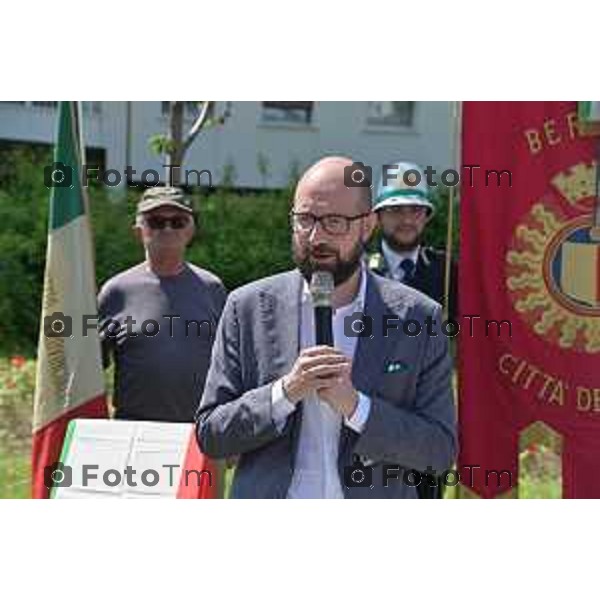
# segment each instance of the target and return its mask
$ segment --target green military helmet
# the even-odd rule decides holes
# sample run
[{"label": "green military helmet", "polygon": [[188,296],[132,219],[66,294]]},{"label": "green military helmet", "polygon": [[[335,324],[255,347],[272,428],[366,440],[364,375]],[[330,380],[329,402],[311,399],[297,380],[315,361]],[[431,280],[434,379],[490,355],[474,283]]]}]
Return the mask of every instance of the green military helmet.
[{"label": "green military helmet", "polygon": [[423,170],[417,164],[409,162],[399,162],[384,165],[382,169],[382,176],[379,182],[372,204],[372,210],[375,212],[388,207],[413,205],[424,206],[428,209],[429,216],[434,212],[434,206],[431,201],[431,193]]}]

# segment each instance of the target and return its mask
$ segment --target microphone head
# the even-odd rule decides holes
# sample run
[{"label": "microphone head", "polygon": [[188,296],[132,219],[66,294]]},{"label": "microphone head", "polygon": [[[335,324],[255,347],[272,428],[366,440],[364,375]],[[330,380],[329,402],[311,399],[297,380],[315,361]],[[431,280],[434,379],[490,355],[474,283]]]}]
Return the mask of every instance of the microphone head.
[{"label": "microphone head", "polygon": [[310,290],[314,307],[332,307],[332,297],[334,289],[334,278],[332,273],[325,271],[317,271],[312,274],[310,285]]}]

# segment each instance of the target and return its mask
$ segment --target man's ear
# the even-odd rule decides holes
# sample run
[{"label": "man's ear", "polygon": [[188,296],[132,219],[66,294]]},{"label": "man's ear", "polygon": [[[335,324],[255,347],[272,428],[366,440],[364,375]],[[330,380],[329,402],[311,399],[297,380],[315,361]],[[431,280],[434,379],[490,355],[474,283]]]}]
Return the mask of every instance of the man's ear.
[{"label": "man's ear", "polygon": [[137,224],[133,224],[131,227],[133,234],[136,239],[137,240],[141,242],[142,240],[142,234],[141,227]]},{"label": "man's ear", "polygon": [[189,236],[186,243],[186,246],[190,245],[196,236],[198,232],[198,227],[197,227],[195,219],[192,220],[191,230],[189,234]]}]

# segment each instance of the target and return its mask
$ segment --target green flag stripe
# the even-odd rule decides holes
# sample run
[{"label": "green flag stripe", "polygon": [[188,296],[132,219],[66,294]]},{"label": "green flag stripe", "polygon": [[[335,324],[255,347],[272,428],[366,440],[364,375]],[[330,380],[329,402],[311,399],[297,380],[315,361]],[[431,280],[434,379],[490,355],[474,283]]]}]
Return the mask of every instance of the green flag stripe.
[{"label": "green flag stripe", "polygon": [[[65,465],[69,456],[73,439],[75,433],[76,425],[76,421],[72,420],[68,424],[59,460],[63,465]],[[50,498],[55,498],[56,494],[56,486],[53,486],[50,491]]]},{"label": "green flag stripe", "polygon": [[50,200],[50,230],[54,230],[65,225],[85,212],[85,207],[81,185],[80,168],[81,156],[77,122],[76,102],[60,102],[59,114],[58,133],[54,156],[54,162],[51,168],[51,175],[53,183]]},{"label": "green flag stripe", "polygon": [[579,101],[578,104],[578,116],[580,120],[587,120],[590,118],[591,106],[591,101]]}]

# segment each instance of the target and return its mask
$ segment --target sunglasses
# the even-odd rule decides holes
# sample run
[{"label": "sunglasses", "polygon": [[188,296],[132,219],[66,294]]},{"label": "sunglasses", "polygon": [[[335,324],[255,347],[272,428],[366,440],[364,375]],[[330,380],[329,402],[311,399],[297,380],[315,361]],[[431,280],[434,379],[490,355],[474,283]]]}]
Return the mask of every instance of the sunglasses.
[{"label": "sunglasses", "polygon": [[178,230],[186,227],[189,222],[189,218],[185,216],[162,217],[156,216],[152,216],[145,218],[145,223],[151,230],[162,230],[169,224],[170,228]]}]

